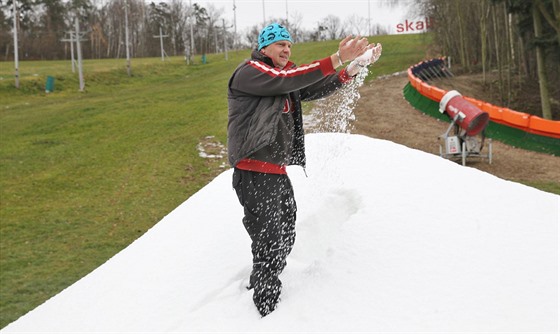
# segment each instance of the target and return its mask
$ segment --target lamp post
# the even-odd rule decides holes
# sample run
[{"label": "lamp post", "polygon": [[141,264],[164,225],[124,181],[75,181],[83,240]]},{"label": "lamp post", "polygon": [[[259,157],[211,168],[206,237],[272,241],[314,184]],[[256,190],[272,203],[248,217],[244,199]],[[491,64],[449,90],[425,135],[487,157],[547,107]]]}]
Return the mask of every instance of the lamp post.
[{"label": "lamp post", "polygon": [[79,14],[77,13],[76,12],[75,23],[75,28],[76,32],[75,32],[77,37],[76,40],[77,52],[78,64],[79,86],[79,91],[83,91],[85,87],[84,76],[83,78],[82,60],[82,56],[80,40]]},{"label": "lamp post", "polygon": [[264,0],[262,0],[263,17],[263,26],[267,25],[266,24],[265,9],[265,4]]},{"label": "lamp post", "polygon": [[130,78],[131,75],[131,67],[129,41],[128,19],[128,4],[126,0],[125,1],[125,47],[126,51],[127,67],[127,73]]},{"label": "lamp post", "polygon": [[14,56],[15,76],[15,87],[19,89],[19,65],[18,44],[18,33],[17,28],[18,14],[17,9],[16,0],[13,0],[13,5],[14,21],[13,26],[14,24],[14,33],[13,37],[14,41]]}]

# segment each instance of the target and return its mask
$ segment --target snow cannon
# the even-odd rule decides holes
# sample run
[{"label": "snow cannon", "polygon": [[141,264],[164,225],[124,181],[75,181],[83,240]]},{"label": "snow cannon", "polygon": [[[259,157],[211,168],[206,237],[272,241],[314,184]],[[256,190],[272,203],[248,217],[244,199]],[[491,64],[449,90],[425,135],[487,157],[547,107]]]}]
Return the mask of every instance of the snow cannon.
[{"label": "snow cannon", "polygon": [[471,136],[475,136],[485,129],[489,121],[489,114],[481,110],[471,103],[465,100],[459,92],[455,90],[451,90],[442,97],[439,110],[442,114],[444,112],[462,128],[466,131],[466,135]]},{"label": "snow cannon", "polygon": [[490,165],[492,160],[492,143],[490,138],[487,154],[481,154],[484,144],[485,134],[485,130],[489,122],[489,114],[484,112],[474,105],[463,98],[459,92],[453,90],[446,93],[441,99],[440,104],[439,111],[448,115],[452,121],[446,132],[439,137],[440,141],[440,156],[447,158],[461,157],[463,167],[466,163],[467,157],[477,157],[488,158]]}]

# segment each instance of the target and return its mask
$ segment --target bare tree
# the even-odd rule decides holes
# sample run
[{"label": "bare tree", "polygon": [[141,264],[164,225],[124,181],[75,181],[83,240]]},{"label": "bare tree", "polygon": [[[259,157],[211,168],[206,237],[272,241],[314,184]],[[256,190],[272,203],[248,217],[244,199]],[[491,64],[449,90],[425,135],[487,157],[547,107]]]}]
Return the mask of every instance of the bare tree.
[{"label": "bare tree", "polygon": [[224,8],[218,8],[213,4],[209,4],[206,9],[207,15],[207,35],[205,36],[206,48],[208,50],[214,50],[214,52],[218,52],[219,44],[219,40],[221,40],[222,28],[222,16],[224,12]]},{"label": "bare tree", "polygon": [[339,17],[333,15],[329,15],[320,21],[319,26],[323,28],[323,30],[326,34],[327,39],[332,40],[336,40],[334,39],[340,38],[343,32],[341,21]]},{"label": "bare tree", "polygon": [[186,35],[185,34],[187,28],[186,23],[187,25],[187,7],[183,1],[179,0],[172,0],[170,3],[170,12],[169,19],[170,23],[169,28],[169,32],[171,36],[171,43],[173,55],[178,55],[184,48],[185,41],[182,37]]},{"label": "bare tree", "polygon": [[[516,95],[527,87],[522,84],[538,80],[541,99],[541,113],[544,118],[553,118],[555,113],[549,105],[553,104],[560,108],[560,87],[548,85],[549,80],[560,81],[560,40],[558,33],[560,29],[560,0],[490,0],[470,1],[448,0],[418,0],[417,2],[423,14],[437,22],[432,28],[436,45],[440,46],[444,54],[459,60],[461,67],[467,71],[478,71],[480,62],[484,82],[487,82],[487,72],[496,69],[498,77],[497,85],[502,103],[509,107]],[[512,76],[517,74],[518,84],[516,89],[512,83]],[[560,109],[555,114],[560,116]]]},{"label": "bare tree", "polygon": [[[537,44],[535,47],[536,51],[537,70],[540,90],[543,117],[547,119],[552,119],[550,100],[546,68],[545,60],[544,49],[542,45]],[[535,37],[538,39],[542,38],[543,32],[543,27],[542,22],[541,13],[536,3],[534,3],[532,7],[532,11],[534,28]]]},{"label": "bare tree", "polygon": [[303,15],[298,12],[295,12],[291,14],[289,23],[289,27],[288,27],[294,41],[295,42],[299,42],[303,41],[303,32],[301,26],[301,24],[303,20]]},{"label": "bare tree", "polygon": [[355,14],[353,14],[347,18],[344,22],[344,26],[348,28],[346,29],[345,29],[347,34],[360,35],[365,36],[368,30],[368,25],[367,18],[361,17]]}]

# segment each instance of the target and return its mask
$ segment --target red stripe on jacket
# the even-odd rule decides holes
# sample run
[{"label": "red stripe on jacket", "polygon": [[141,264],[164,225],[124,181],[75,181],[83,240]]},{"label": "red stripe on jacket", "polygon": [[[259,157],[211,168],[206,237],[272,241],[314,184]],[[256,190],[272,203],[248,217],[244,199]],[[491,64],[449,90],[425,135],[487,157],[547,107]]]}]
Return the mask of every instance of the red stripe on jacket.
[{"label": "red stripe on jacket", "polygon": [[256,172],[272,174],[287,174],[286,170],[286,166],[282,166],[267,162],[257,160],[249,159],[242,159],[235,167],[239,169]]}]

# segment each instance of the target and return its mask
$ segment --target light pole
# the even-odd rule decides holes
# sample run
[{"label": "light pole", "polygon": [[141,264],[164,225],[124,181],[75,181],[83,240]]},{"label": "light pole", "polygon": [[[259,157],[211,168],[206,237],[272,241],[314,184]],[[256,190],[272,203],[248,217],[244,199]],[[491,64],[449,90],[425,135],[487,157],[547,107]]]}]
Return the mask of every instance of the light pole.
[{"label": "light pole", "polygon": [[15,87],[19,89],[19,65],[18,44],[18,35],[17,28],[18,14],[17,9],[16,0],[13,0],[14,25],[14,37],[13,35],[14,43],[14,55],[15,77]]},{"label": "light pole", "polygon": [[193,27],[193,20],[195,20],[194,13],[192,6],[192,0],[190,2],[191,15],[190,20],[190,41],[191,47],[190,54],[194,56],[195,50]]},{"label": "light pole", "polygon": [[126,0],[125,1],[125,44],[127,63],[127,73],[130,78],[131,74],[131,63],[130,59],[129,40],[128,19],[128,4]]},{"label": "light pole", "polygon": [[222,19],[223,27],[223,37],[224,47],[225,59],[227,62],[228,58],[228,54],[227,41],[227,33],[225,23],[225,19]]},{"label": "light pole", "polygon": [[73,31],[69,31],[65,33],[68,33],[70,37],[68,38],[61,39],[60,41],[66,42],[70,42],[71,56],[72,73],[75,73],[75,64],[74,45],[74,33]]},{"label": "light pole", "polygon": [[162,28],[160,24],[159,31],[159,35],[155,36],[156,35],[152,36],[155,38],[159,38],[160,40],[161,57],[162,63],[165,59],[164,58],[166,54],[164,50],[163,42],[163,38],[166,37],[170,36],[168,35],[163,35],[162,30]]},{"label": "light pole", "polygon": [[265,9],[265,4],[264,0],[262,0],[263,17],[263,26],[267,25],[266,24]]},{"label": "light pole", "polygon": [[76,14],[75,21],[76,39],[78,64],[79,84],[79,90],[82,91],[84,90],[85,86],[82,67],[82,56],[80,40],[79,14],[77,12]]},{"label": "light pole", "polygon": [[371,24],[370,7],[370,0],[368,0],[368,36],[369,36],[373,35],[371,33]]},{"label": "light pole", "polygon": [[287,0],[285,1],[286,7],[286,25],[289,30],[289,24],[288,9],[288,2]]},{"label": "light pole", "polygon": [[234,37],[233,48],[236,49],[237,47],[237,31],[236,14],[236,7],[235,0],[233,0],[233,5],[234,23]]}]

